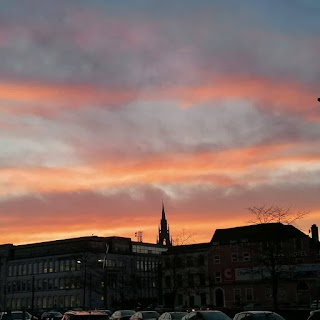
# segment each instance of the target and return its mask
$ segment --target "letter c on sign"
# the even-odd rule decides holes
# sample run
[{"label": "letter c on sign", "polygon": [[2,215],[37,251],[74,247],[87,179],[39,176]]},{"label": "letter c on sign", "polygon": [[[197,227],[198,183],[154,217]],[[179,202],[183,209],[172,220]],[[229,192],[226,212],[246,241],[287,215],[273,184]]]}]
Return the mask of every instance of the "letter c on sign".
[{"label": "letter c on sign", "polygon": [[232,277],[232,269],[230,268],[226,268],[224,271],[224,275],[225,279],[231,279]]}]

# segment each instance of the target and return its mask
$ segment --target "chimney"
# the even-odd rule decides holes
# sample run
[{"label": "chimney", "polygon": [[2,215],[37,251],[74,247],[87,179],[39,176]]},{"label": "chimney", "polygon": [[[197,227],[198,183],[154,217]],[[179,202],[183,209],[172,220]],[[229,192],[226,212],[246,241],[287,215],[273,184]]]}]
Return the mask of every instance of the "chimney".
[{"label": "chimney", "polygon": [[317,228],[316,224],[313,224],[311,227],[311,236],[314,243],[318,243],[319,241],[318,226]]}]

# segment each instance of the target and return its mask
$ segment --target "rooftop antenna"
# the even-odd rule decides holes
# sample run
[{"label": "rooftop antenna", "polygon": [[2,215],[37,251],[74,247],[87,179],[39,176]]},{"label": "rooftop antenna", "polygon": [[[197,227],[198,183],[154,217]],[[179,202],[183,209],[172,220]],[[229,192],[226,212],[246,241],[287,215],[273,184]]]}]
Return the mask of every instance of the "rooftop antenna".
[{"label": "rooftop antenna", "polygon": [[135,232],[135,237],[136,237],[138,242],[142,242],[142,237],[143,231],[139,231]]}]

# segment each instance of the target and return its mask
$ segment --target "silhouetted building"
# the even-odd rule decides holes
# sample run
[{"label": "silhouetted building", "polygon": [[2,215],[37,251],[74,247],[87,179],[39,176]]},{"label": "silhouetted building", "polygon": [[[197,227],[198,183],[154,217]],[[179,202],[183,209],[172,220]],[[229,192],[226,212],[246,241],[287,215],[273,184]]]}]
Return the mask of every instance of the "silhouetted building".
[{"label": "silhouetted building", "polygon": [[313,245],[313,240],[292,225],[284,225],[280,223],[267,223],[224,229],[217,229],[212,237],[209,255],[209,272],[212,284],[211,289],[212,303],[219,307],[239,307],[253,303],[270,307],[274,306],[275,298],[279,306],[292,305],[309,306],[310,301],[318,297],[320,293],[320,256],[318,247]]},{"label": "silhouetted building", "polygon": [[2,310],[20,310],[24,307],[28,309],[40,311],[54,309],[66,310],[72,308],[82,308],[86,309],[99,308],[114,308],[143,303],[157,302],[159,298],[158,269],[161,253],[168,249],[158,244],[153,244],[138,242],[133,242],[130,238],[118,237],[103,237],[91,236],[78,238],[52,241],[17,246],[10,244],[0,246],[1,271],[0,286],[0,306]]},{"label": "silhouetted building", "polygon": [[163,304],[171,308],[179,306],[191,307],[208,305],[210,302],[210,287],[208,271],[208,254],[210,243],[200,243],[198,244],[194,244],[174,246],[170,247],[167,251],[162,254],[162,275],[163,297]]},{"label": "silhouetted building", "polygon": [[[184,305],[188,307],[211,305],[218,307],[241,307],[246,304],[257,303],[267,306],[271,306],[276,292],[280,305],[290,304],[303,306],[320,297],[320,250],[318,228],[315,224],[311,226],[311,238],[293,226],[276,223],[262,224],[216,230],[210,242],[190,245],[173,246],[163,204],[162,213],[157,244],[152,244],[123,237],[103,237],[93,236],[21,245],[6,244],[0,245],[0,309],[20,310],[24,308],[39,311],[54,309],[64,310],[74,308],[133,308],[139,305],[145,307],[150,304],[162,303],[172,307]],[[274,291],[271,280],[275,275],[278,289]]]}]

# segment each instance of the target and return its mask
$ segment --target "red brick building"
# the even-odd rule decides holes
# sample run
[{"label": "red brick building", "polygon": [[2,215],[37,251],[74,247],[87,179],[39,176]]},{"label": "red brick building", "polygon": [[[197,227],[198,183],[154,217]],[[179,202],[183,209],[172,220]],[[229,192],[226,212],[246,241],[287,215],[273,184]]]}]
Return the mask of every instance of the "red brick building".
[{"label": "red brick building", "polygon": [[320,263],[318,229],[316,225],[312,225],[312,238],[290,225],[284,225],[280,223],[268,223],[216,230],[212,238],[208,256],[208,264],[211,287],[211,302],[214,306],[223,307],[237,307],[252,304],[267,306],[309,305],[312,300],[320,297]]}]

